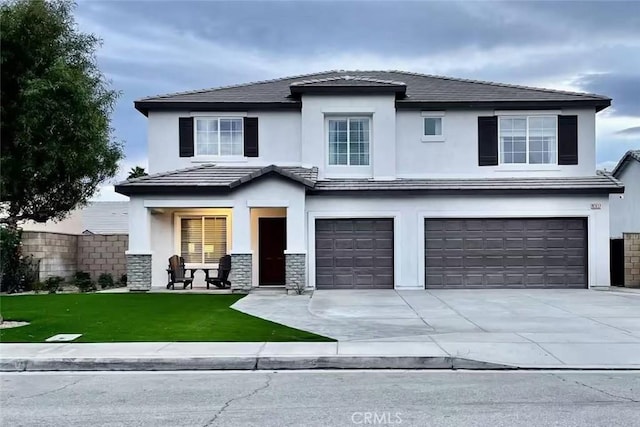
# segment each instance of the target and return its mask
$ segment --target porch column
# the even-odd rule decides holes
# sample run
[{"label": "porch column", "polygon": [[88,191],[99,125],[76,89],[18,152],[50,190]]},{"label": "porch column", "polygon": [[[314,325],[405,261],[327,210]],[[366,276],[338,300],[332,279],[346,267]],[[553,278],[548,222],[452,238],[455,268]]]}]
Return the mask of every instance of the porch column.
[{"label": "porch column", "polygon": [[130,291],[147,291],[151,288],[152,276],[151,224],[150,210],[144,206],[143,198],[131,197],[129,203],[129,212],[128,216],[129,226],[129,246],[126,252],[127,268],[127,286]]},{"label": "porch column", "polygon": [[304,292],[307,283],[306,276],[307,272],[306,265],[306,242],[305,238],[306,234],[305,223],[304,200],[304,194],[300,200],[292,200],[287,208],[287,215],[286,219],[287,227],[287,248],[285,252],[285,281],[286,289],[288,294],[298,294]]},{"label": "porch column", "polygon": [[232,238],[231,251],[232,265],[229,279],[231,283],[231,290],[235,293],[245,293],[250,291],[252,287],[252,261],[251,238],[250,209],[244,201],[236,201],[233,208],[232,219]]}]

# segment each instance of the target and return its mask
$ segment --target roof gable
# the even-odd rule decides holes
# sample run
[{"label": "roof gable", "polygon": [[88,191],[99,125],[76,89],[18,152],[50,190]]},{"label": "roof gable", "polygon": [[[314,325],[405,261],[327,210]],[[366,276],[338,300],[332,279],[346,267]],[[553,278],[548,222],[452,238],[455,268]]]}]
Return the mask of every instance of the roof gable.
[{"label": "roof gable", "polygon": [[640,162],[640,150],[628,150],[615,167],[611,173],[614,177],[618,178],[627,165],[634,161]]}]

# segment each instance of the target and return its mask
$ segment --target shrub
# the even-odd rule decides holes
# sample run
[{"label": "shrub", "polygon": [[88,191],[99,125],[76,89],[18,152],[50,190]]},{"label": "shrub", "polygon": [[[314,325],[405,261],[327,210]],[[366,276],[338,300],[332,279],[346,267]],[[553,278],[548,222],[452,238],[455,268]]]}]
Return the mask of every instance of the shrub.
[{"label": "shrub", "polygon": [[74,276],[73,283],[81,292],[88,292],[97,290],[96,285],[91,279],[90,274],[82,271],[77,271]]},{"label": "shrub", "polygon": [[127,273],[123,274],[122,275],[120,278],[119,285],[123,287],[126,287],[127,285]]},{"label": "shrub", "polygon": [[97,282],[101,289],[105,289],[114,288],[115,286],[114,280],[111,274],[109,273],[101,273],[99,277],[97,281]]},{"label": "shrub", "polygon": [[47,278],[42,285],[42,289],[48,291],[48,293],[53,294],[60,290],[62,283],[64,282],[64,278],[63,278],[59,276],[54,276]]},{"label": "shrub", "polygon": [[34,260],[32,256],[23,256],[21,244],[21,229],[11,229],[7,227],[0,227],[0,290],[8,293],[23,292],[31,290],[38,279],[39,273],[39,261]]}]

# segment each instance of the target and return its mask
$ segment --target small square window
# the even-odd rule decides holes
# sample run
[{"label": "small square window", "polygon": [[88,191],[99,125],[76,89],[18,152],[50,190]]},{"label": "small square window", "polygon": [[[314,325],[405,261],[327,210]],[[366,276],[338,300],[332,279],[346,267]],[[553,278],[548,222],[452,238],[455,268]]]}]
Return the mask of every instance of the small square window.
[{"label": "small square window", "polygon": [[424,117],[424,136],[442,136],[442,117]]}]

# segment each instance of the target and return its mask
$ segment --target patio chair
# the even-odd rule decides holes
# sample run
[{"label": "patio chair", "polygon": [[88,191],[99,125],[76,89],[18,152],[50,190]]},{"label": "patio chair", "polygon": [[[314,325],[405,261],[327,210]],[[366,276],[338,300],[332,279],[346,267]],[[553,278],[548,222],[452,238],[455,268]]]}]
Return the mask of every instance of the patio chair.
[{"label": "patio chair", "polygon": [[207,277],[205,278],[208,290],[210,285],[214,285],[219,288],[223,288],[230,287],[231,283],[228,279],[231,269],[231,255],[225,255],[220,258],[218,267],[217,272],[217,277],[213,278]]},{"label": "patio chair", "polygon": [[183,283],[183,289],[186,289],[189,285],[192,290],[193,277],[186,277],[186,272],[184,258],[177,255],[174,255],[169,258],[169,268],[167,268],[168,280],[167,289],[175,289],[174,285],[177,283]]}]

